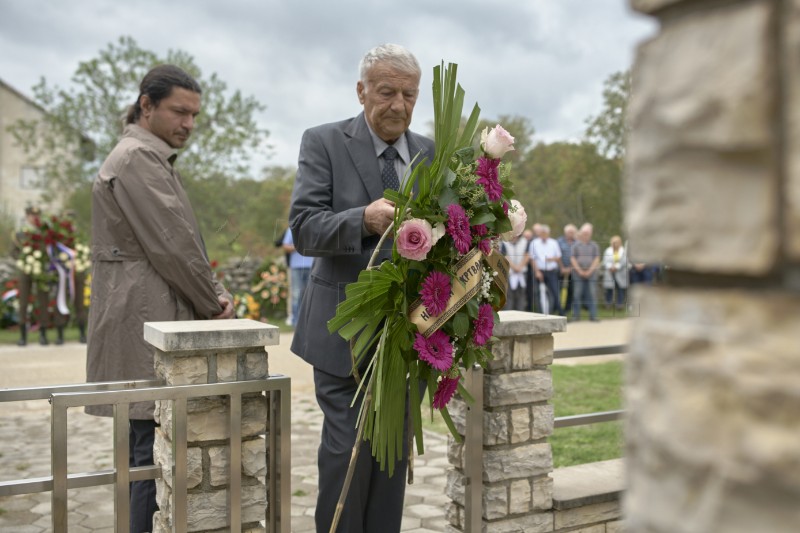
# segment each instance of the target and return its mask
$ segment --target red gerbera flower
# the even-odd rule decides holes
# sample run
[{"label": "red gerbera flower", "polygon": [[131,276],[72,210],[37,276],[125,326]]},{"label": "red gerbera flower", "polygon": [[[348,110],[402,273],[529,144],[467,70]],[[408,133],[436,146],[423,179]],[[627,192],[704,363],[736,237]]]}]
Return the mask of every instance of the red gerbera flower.
[{"label": "red gerbera flower", "polygon": [[431,315],[436,316],[440,314],[445,310],[451,294],[451,282],[449,276],[441,272],[433,271],[426,277],[421,286],[420,294],[423,304]]},{"label": "red gerbera flower", "polygon": [[491,304],[485,303],[479,306],[478,317],[473,321],[475,329],[474,331],[473,340],[476,345],[483,346],[492,337],[494,322]]},{"label": "red gerbera flower", "polygon": [[457,390],[457,386],[461,376],[453,378],[443,376],[439,383],[433,399],[433,407],[437,409],[442,409],[447,405]]},{"label": "red gerbera flower", "polygon": [[441,330],[437,330],[431,336],[427,338],[417,332],[413,346],[419,355],[419,359],[428,363],[433,368],[442,372],[446,371],[451,367],[453,359],[453,348],[449,336]]},{"label": "red gerbera flower", "polygon": [[501,160],[482,157],[478,159],[478,166],[476,170],[476,174],[480,178],[475,182],[482,185],[490,201],[498,201],[502,196],[503,188],[499,181],[498,172],[498,167]]},{"label": "red gerbera flower", "polygon": [[471,241],[471,237],[469,224],[469,220],[463,208],[457,204],[450,204],[447,209],[448,213],[447,232],[453,239],[456,249],[462,254],[466,254],[469,250]]}]

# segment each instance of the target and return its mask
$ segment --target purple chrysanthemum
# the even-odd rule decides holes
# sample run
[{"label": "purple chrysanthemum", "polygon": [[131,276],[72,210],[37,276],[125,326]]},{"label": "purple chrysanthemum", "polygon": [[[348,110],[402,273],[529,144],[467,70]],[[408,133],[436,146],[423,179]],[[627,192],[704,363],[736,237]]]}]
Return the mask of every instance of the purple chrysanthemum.
[{"label": "purple chrysanthemum", "polygon": [[465,254],[469,251],[471,240],[469,221],[463,208],[457,204],[450,204],[447,209],[448,215],[447,228],[447,232],[452,238],[456,248],[461,254]]},{"label": "purple chrysanthemum", "polygon": [[476,170],[476,174],[480,178],[475,182],[482,185],[490,201],[498,201],[502,196],[503,188],[499,181],[498,170],[499,160],[482,157],[478,159],[478,165]]},{"label": "purple chrysanthemum", "polygon": [[494,324],[493,312],[490,304],[484,302],[479,308],[478,317],[473,321],[475,329],[474,331],[473,340],[476,345],[483,346],[492,336]]},{"label": "purple chrysanthemum", "polygon": [[447,405],[455,393],[457,388],[460,377],[452,378],[444,376],[439,383],[433,399],[433,407],[437,409],[442,409]]},{"label": "purple chrysanthemum", "polygon": [[445,310],[451,294],[451,281],[449,276],[441,272],[433,271],[426,277],[421,286],[420,294],[422,302],[431,315],[437,316]]},{"label": "purple chrysanthemum", "polygon": [[486,256],[491,255],[492,251],[492,241],[489,239],[484,239],[479,242],[478,247],[482,253]]},{"label": "purple chrysanthemum", "polygon": [[453,348],[449,336],[441,330],[437,330],[427,338],[417,332],[413,346],[419,355],[419,359],[426,362],[433,368],[442,372],[446,371],[451,367],[453,359]]},{"label": "purple chrysanthemum", "polygon": [[505,215],[507,216],[509,212],[509,205],[507,202],[503,202],[502,207],[503,210]]}]

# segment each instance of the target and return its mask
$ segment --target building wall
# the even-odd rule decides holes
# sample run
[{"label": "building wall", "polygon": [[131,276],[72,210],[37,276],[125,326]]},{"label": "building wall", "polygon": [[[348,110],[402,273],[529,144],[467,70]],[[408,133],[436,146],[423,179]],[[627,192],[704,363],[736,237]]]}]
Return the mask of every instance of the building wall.
[{"label": "building wall", "polygon": [[42,203],[41,196],[44,190],[33,183],[25,183],[25,180],[34,177],[42,165],[42,160],[31,160],[7,129],[18,120],[38,120],[44,116],[44,110],[12,87],[0,80],[0,215],[8,214],[19,227],[24,221],[24,211],[26,206],[33,205],[40,207],[46,213],[61,211],[62,199],[58,198],[49,203]]}]

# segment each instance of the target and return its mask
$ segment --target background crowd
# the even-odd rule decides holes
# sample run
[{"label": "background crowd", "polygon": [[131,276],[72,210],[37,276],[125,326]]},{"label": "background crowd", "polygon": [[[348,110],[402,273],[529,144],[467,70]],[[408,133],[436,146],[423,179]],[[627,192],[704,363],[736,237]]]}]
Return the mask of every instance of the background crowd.
[{"label": "background crowd", "polygon": [[569,316],[570,320],[580,320],[582,311],[587,310],[590,321],[598,321],[598,307],[616,312],[625,313],[631,310],[628,292],[629,285],[639,283],[652,284],[662,275],[662,267],[636,261],[629,253],[621,237],[617,235],[612,236],[603,250],[593,238],[594,230],[592,223],[585,223],[579,228],[570,223],[564,226],[561,236],[554,240],[549,225],[537,222],[515,239],[503,243],[501,251],[510,263],[509,285],[505,309]]}]

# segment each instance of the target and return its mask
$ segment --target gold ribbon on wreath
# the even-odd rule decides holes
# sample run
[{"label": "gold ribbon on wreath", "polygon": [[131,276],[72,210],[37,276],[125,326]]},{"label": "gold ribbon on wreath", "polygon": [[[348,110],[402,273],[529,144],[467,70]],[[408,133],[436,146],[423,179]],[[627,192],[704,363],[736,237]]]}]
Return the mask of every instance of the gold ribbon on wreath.
[{"label": "gold ribbon on wreath", "polygon": [[446,308],[441,314],[434,316],[430,315],[420,300],[416,300],[412,305],[409,314],[409,320],[416,325],[419,332],[426,337],[430,336],[449,320],[453,315],[480,291],[483,277],[483,265],[487,265],[496,276],[492,276],[492,284],[501,292],[501,298],[497,309],[501,309],[505,304],[508,281],[509,263],[505,257],[496,250],[488,256],[484,255],[479,249],[474,248],[462,257],[455,266],[456,274],[456,282],[452,283],[451,295]]}]

